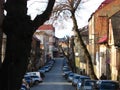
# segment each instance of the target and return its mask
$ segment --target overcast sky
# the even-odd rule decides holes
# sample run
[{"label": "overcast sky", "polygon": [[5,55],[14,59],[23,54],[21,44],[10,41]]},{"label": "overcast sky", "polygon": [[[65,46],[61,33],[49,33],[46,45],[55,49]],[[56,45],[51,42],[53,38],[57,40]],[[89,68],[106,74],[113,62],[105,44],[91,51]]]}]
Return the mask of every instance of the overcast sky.
[{"label": "overcast sky", "polygon": [[[81,8],[78,14],[79,17],[77,17],[77,20],[79,28],[81,28],[87,25],[88,24],[88,20],[93,12],[98,8],[98,6],[105,0],[81,0],[83,1],[87,1],[86,3],[82,4],[82,10]],[[34,18],[37,14],[41,14],[45,9],[47,5],[46,2],[49,0],[29,0],[28,5],[28,15],[32,15],[31,16],[33,20]],[[71,36],[72,32],[71,34],[72,26],[72,22],[70,19],[62,21],[59,23],[58,22],[55,28],[56,32],[55,30],[55,35],[60,38],[61,38],[67,35]],[[60,0],[56,0],[58,1]]]}]

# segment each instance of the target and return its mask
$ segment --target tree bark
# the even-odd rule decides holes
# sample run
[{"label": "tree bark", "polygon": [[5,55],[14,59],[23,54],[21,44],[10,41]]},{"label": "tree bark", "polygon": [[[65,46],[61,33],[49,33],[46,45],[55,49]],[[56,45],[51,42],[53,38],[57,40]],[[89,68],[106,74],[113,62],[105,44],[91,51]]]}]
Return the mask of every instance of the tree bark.
[{"label": "tree bark", "polygon": [[1,73],[2,61],[2,42],[3,38],[2,25],[3,20],[4,16],[3,3],[5,1],[1,0],[0,1],[0,90],[1,88],[1,82],[2,84],[1,79]]},{"label": "tree bark", "polygon": [[19,90],[21,86],[22,80],[23,77],[26,71],[27,67],[29,61],[28,58],[30,54],[32,38],[32,36],[38,27],[44,23],[45,21],[49,19],[51,12],[55,2],[55,0],[49,0],[49,1],[48,5],[46,9],[43,13],[43,14],[37,16],[37,17],[33,22],[31,21],[29,16],[25,15],[27,14],[27,0],[7,0],[6,5],[5,3],[5,8],[7,12],[7,14],[3,22],[3,30],[6,35],[7,35],[7,39],[6,50],[4,62],[2,63],[1,72],[1,86],[0,90]]},{"label": "tree bark", "polygon": [[74,26],[74,29],[79,41],[81,46],[82,46],[82,50],[83,49],[87,59],[88,63],[88,68],[90,73],[89,74],[92,79],[98,79],[96,75],[95,74],[92,61],[91,57],[88,51],[86,46],[83,41],[79,31],[78,28],[77,22],[75,16],[73,12],[71,12],[72,14],[72,18]]},{"label": "tree bark", "polygon": [[74,48],[75,44],[74,41],[74,37],[71,37],[71,46],[70,44],[72,52],[71,55],[72,53],[72,60],[73,64],[72,62],[73,66],[72,64],[73,70],[73,72],[76,73],[77,72],[76,67],[75,54]]}]

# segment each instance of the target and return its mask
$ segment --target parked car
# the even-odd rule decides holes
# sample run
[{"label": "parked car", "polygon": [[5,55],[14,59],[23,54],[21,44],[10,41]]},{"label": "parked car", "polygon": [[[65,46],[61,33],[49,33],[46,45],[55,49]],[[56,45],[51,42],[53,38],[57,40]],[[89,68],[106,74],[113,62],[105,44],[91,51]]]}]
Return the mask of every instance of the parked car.
[{"label": "parked car", "polygon": [[33,81],[31,77],[32,76],[29,76],[25,75],[24,78],[31,88],[33,85]]},{"label": "parked car", "polygon": [[41,76],[40,72],[29,72],[27,73],[26,74],[26,75],[31,77],[32,78],[33,84],[37,84],[43,81],[42,77]]},{"label": "parked car", "polygon": [[86,81],[85,79],[83,83],[77,83],[77,90],[95,90],[96,88],[96,84],[97,80],[93,80],[87,79]]},{"label": "parked car", "polygon": [[22,84],[20,90],[30,90],[26,88],[28,87],[24,84]]},{"label": "parked car", "polygon": [[64,78],[67,79],[68,78],[68,74],[73,73],[72,71],[68,71],[64,72]]},{"label": "parked car", "polygon": [[52,67],[55,62],[55,60],[51,60],[46,64],[52,65]]},{"label": "parked car", "polygon": [[43,81],[41,77],[40,79],[40,77],[36,75],[32,75],[31,77],[33,81],[34,85],[39,83]]},{"label": "parked car", "polygon": [[72,82],[74,74],[75,73],[69,73],[68,76],[67,80],[69,81],[67,82]]},{"label": "parked car", "polygon": [[76,86],[79,78],[80,78],[81,75],[77,74],[74,74],[72,82],[73,87],[74,86]]},{"label": "parked car", "polygon": [[68,65],[66,65],[62,67],[63,72],[65,70],[69,70],[70,69]]},{"label": "parked car", "polygon": [[73,71],[70,71],[72,70],[67,69],[62,71],[64,72],[62,73],[63,77],[68,73]]},{"label": "parked car", "polygon": [[77,85],[76,85],[78,90],[80,90],[81,87],[85,80],[90,80],[90,77],[81,75],[78,80]]},{"label": "parked car", "polygon": [[98,90],[120,90],[119,83],[119,82],[111,80],[98,80],[96,83],[97,87],[95,88]]},{"label": "parked car", "polygon": [[22,80],[22,84],[20,90],[30,90],[29,84],[28,84],[24,78]]},{"label": "parked car", "polygon": [[44,69],[43,67],[38,70],[38,71],[42,73],[45,73],[45,67]]},{"label": "parked car", "polygon": [[64,57],[63,66],[68,66],[67,61],[67,59],[66,61]]},{"label": "parked car", "polygon": [[52,68],[48,65],[46,65],[42,68],[44,68],[45,72],[47,72]]}]

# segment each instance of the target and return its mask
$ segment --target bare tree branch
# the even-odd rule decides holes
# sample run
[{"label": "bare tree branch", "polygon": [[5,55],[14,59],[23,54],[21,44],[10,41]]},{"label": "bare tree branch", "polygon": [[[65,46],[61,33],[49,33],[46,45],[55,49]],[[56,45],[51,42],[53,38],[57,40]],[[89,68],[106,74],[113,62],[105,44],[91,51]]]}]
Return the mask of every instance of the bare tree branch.
[{"label": "bare tree branch", "polygon": [[82,0],[76,0],[76,3],[74,9],[75,11],[77,9],[81,1]]},{"label": "bare tree branch", "polygon": [[[64,5],[65,4],[60,4],[59,6],[55,6],[57,7],[53,10],[57,13],[58,11],[60,13],[66,10],[68,10],[71,14],[71,18],[73,22],[73,27],[74,31],[76,34],[79,40],[79,42],[82,48],[80,49],[83,49],[86,57],[87,59],[88,64],[87,64],[89,68],[88,67],[89,71],[89,74],[92,79],[97,79],[97,77],[94,71],[94,69],[91,56],[90,55],[85,44],[84,45],[84,41],[83,41],[78,28],[78,24],[77,21],[75,13],[76,15],[76,11],[80,5],[81,1],[82,0],[68,0],[68,3]],[[73,53],[73,60],[75,60],[74,50]],[[83,1],[82,3],[84,3]]]},{"label": "bare tree branch", "polygon": [[34,26],[36,29],[41,25],[47,20],[49,19],[54,5],[55,1],[56,0],[49,0],[46,10],[40,15],[39,15],[35,18],[33,24],[34,22]]}]

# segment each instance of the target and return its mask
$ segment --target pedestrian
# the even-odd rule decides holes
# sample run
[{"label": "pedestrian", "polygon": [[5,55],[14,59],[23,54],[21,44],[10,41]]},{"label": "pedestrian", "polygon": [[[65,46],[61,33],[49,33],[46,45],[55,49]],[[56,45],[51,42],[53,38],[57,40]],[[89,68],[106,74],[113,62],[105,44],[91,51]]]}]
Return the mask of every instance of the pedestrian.
[{"label": "pedestrian", "polygon": [[100,78],[102,80],[106,80],[107,79],[106,74],[105,76],[103,72]]}]

